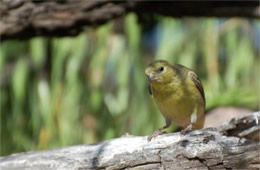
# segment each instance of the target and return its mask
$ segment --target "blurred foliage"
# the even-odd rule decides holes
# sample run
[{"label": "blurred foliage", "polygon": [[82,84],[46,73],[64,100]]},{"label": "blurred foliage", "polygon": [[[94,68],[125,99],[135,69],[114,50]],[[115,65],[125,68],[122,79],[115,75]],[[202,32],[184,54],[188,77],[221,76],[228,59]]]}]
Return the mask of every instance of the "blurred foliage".
[{"label": "blurred foliage", "polygon": [[97,28],[87,28],[79,35],[75,37],[56,38],[38,37],[22,41],[15,40],[2,42],[0,49],[1,91],[0,105],[1,109],[1,155],[24,151],[54,148],[62,146],[96,142],[120,136],[127,132],[134,135],[147,135],[164,124],[164,120],[148,93],[147,82],[144,72],[145,66],[155,59],[164,59],[174,63],[179,63],[194,69],[198,74],[204,85],[208,109],[224,105],[241,106],[253,109],[259,109],[259,21],[242,19],[184,19],[180,20],[159,16],[153,26],[147,29],[137,24],[137,18],[134,14],[130,14],[125,17],[123,23],[111,22]]}]

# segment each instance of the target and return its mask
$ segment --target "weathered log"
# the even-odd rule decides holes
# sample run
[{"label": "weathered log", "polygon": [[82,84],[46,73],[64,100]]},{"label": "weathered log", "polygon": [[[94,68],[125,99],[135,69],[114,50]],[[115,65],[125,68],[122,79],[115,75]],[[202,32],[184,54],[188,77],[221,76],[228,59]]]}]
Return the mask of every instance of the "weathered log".
[{"label": "weathered log", "polygon": [[26,39],[35,36],[62,36],[75,35],[82,31],[85,25],[99,25],[128,13],[129,12],[134,12],[140,14],[146,14],[150,15],[157,14],[175,17],[199,17],[203,16],[218,17],[244,17],[259,18],[260,14],[259,5],[259,1],[209,1],[211,0],[198,2],[194,1],[183,1],[149,2],[145,0],[132,1],[132,0],[119,1],[113,0],[82,0],[72,1],[68,0],[50,1],[28,0],[1,0],[0,11],[0,32],[1,40],[10,39]]},{"label": "weathered log", "polygon": [[[193,131],[183,136],[178,133],[174,133],[161,135],[149,142],[147,141],[147,137],[127,136],[102,142],[97,144],[75,146],[45,151],[19,153],[0,158],[0,169],[40,169],[44,170],[49,169],[172,169],[176,170],[183,169],[197,169],[201,170],[206,169],[260,169],[260,144],[258,139],[260,126],[259,124],[260,118],[260,112],[256,112],[245,116],[232,119],[231,121],[216,129],[205,129]],[[241,135],[241,133],[248,135]]]}]

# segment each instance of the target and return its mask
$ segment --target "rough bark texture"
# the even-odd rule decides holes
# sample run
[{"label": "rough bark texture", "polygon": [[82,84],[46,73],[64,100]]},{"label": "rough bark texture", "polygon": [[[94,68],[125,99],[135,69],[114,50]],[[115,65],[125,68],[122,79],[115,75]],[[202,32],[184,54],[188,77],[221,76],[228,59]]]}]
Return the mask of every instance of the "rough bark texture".
[{"label": "rough bark texture", "polygon": [[209,16],[218,17],[246,17],[259,18],[260,14],[259,5],[259,1],[209,1],[211,0],[198,2],[194,1],[172,1],[160,2],[141,0],[136,1],[128,0],[123,1],[109,0],[79,0],[75,1],[67,0],[52,1],[26,0],[1,0],[0,11],[1,20],[0,21],[0,35],[2,40],[9,39],[24,39],[39,35],[46,36],[64,36],[77,34],[83,30],[84,26],[89,25],[93,26],[102,24],[110,20],[121,16],[129,12],[134,12],[138,14],[149,14],[147,15],[157,14],[175,17],[184,17],[188,16],[195,17]]},{"label": "rough bark texture", "polygon": [[[31,152],[15,154],[0,158],[0,169],[40,169],[44,170],[49,169],[172,169],[176,170],[185,169],[196,169],[200,170],[207,169],[260,169],[260,154],[259,150],[260,146],[259,140],[260,118],[260,112],[256,112],[242,117],[232,119],[230,122],[225,124],[217,129],[204,129],[191,132],[184,136],[182,136],[178,133],[167,134],[161,135],[149,142],[147,141],[147,137],[126,136],[96,144],[88,145],[75,146],[52,150],[36,152]],[[246,138],[236,137],[237,136],[247,137]]]}]

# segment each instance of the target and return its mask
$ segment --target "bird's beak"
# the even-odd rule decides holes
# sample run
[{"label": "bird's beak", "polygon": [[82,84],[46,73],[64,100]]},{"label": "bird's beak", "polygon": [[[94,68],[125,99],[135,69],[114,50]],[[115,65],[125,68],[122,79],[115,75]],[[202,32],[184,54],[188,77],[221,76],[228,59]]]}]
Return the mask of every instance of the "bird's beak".
[{"label": "bird's beak", "polygon": [[150,69],[146,69],[145,71],[146,77],[147,75],[148,80],[153,80],[155,76],[155,75]]}]

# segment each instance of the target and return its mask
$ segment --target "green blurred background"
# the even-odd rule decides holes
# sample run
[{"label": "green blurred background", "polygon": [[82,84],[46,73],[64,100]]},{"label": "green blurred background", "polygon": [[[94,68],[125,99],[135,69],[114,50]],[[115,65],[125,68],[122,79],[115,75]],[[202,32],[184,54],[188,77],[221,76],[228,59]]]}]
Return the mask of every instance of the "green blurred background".
[{"label": "green blurred background", "polygon": [[142,24],[138,24],[138,17],[134,14],[130,14],[125,17],[95,28],[87,26],[82,33],[75,37],[56,38],[38,37],[23,41],[13,40],[1,42],[0,64],[1,80],[0,84],[1,90],[0,96],[1,120],[1,156],[17,152],[55,148],[63,146],[94,143],[100,141],[118,137],[128,132],[133,135],[147,135],[164,124],[164,120],[148,93],[147,82],[144,72],[146,65],[157,59],[164,59],[174,63],[180,63],[195,70],[203,82],[206,95],[207,109],[223,106],[237,106],[259,111],[259,43],[260,31],[259,20],[238,19],[190,18],[177,19],[156,16],[152,19],[148,19]]}]

